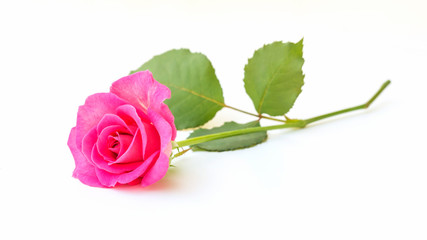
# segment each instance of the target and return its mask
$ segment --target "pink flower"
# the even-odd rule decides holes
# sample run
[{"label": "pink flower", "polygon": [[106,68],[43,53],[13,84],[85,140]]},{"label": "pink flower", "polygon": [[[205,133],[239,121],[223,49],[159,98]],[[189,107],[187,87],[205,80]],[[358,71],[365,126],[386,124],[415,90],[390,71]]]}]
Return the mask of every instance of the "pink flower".
[{"label": "pink flower", "polygon": [[157,82],[149,71],[142,71],[122,78],[113,83],[110,89],[110,93],[100,93],[89,96],[84,105],[79,107],[76,127],[72,128],[68,141],[68,145],[73,155],[76,166],[72,175],[86,185],[97,187],[113,187],[119,184],[139,184],[147,186],[161,179],[167,172],[169,165],[169,158],[172,148],[171,141],[175,140],[176,130],[174,123],[174,118],[167,105],[162,102],[170,96],[170,90],[165,86]]}]

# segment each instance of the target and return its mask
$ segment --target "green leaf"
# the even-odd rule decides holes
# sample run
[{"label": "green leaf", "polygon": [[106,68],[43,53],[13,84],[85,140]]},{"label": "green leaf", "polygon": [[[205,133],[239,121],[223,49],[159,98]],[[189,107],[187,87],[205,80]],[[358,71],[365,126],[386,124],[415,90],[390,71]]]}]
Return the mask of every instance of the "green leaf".
[{"label": "green leaf", "polygon": [[302,71],[302,66],[304,62],[302,55],[303,38],[297,44],[289,43],[276,42],[266,45],[262,48],[256,50],[253,56],[245,67],[245,75],[244,79],[246,92],[252,100],[256,110],[259,114],[264,113],[274,116],[282,115],[288,112],[292,107],[301,90],[304,83],[304,75]]},{"label": "green leaf", "polygon": [[[263,142],[267,139],[267,131],[263,131],[259,132],[241,135],[215,140],[195,145],[192,146],[193,150],[206,151],[225,151],[246,148],[250,147]],[[199,129],[194,131],[188,138],[191,138],[211,134],[229,131],[248,128],[255,127],[259,127],[260,125],[258,121],[254,121],[244,124],[240,124],[233,122],[225,122],[222,126],[210,129]]]},{"label": "green leaf", "polygon": [[223,92],[211,63],[206,56],[200,53],[192,53],[187,49],[181,49],[177,50],[171,50],[160,55],[154,57],[132,73],[149,69],[156,80],[170,88],[171,92],[171,98],[165,101],[175,118],[175,124],[178,129],[194,128],[202,125],[212,119],[215,115],[224,105]]}]

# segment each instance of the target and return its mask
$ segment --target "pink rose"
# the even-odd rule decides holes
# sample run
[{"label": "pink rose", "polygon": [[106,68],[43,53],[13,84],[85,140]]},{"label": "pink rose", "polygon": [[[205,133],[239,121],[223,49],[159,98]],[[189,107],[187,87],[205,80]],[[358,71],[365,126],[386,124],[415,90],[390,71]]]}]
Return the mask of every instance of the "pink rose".
[{"label": "pink rose", "polygon": [[175,140],[176,130],[174,123],[174,118],[167,105],[162,102],[170,96],[170,90],[165,86],[157,82],[149,71],[142,71],[122,78],[113,83],[110,89],[110,93],[100,93],[89,96],[86,100],[84,105],[79,107],[76,127],[72,128],[68,141],[68,145],[73,155],[76,167],[72,175],[88,186],[103,187],[113,187],[119,184],[139,184],[147,186],[161,179],[167,172],[169,165],[169,159],[172,147],[171,141]]}]

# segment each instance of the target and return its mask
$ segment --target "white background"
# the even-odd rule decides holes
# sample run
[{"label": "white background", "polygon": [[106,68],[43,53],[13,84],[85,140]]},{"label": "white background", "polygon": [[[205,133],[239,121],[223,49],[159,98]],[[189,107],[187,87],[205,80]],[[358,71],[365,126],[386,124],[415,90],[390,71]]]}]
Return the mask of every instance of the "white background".
[{"label": "white background", "polygon": [[[327,239],[427,239],[427,179],[426,128],[427,4],[423,0],[386,1],[172,1],[1,1],[0,6],[0,117],[0,239]],[[389,78],[393,82],[369,109],[317,123],[303,130],[280,130],[270,133],[267,142],[249,149],[220,153],[188,153],[179,159],[163,180],[147,188],[129,187],[114,189],[91,188],[72,178],[74,162],[66,143],[70,129],[75,125],[77,109],[89,94],[108,91],[110,84],[138,67],[153,56],[173,48],[188,48],[195,52],[202,52],[211,60],[222,85],[226,104],[254,112],[253,107],[243,88],[243,67],[256,49],[274,41],[298,41],[304,36],[304,72],[306,76],[303,91],[289,115],[296,118],[306,118],[363,103]],[[230,120],[245,122],[255,119],[229,110],[221,110],[206,127],[213,127]],[[178,135],[182,140],[189,132]]]}]

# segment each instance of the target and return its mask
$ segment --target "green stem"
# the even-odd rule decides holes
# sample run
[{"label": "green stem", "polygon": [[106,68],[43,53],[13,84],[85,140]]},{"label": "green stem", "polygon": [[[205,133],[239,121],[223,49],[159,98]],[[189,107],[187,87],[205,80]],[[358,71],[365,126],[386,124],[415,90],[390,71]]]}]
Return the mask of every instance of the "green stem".
[{"label": "green stem", "polygon": [[173,155],[170,159],[171,160],[186,153],[187,152],[193,148],[190,147],[177,153]]},{"label": "green stem", "polygon": [[308,123],[307,124],[321,120],[327,118],[337,115],[353,111],[357,110],[364,109],[368,108],[372,103],[384,90],[391,82],[390,80],[385,81],[383,84],[380,88],[374,95],[374,96],[365,103],[360,105],[344,109],[326,114],[315,117],[308,119],[304,120]]},{"label": "green stem", "polygon": [[326,114],[318,116],[304,120],[287,120],[287,123],[283,124],[263,127],[256,127],[237,130],[230,131],[196,137],[176,142],[174,149],[175,148],[198,144],[205,142],[223,138],[245,134],[257,132],[261,131],[265,131],[277,129],[292,128],[302,128],[311,123],[327,118],[356,110],[365,109],[369,107],[391,82],[390,80],[386,80],[381,87],[374,95],[373,97],[369,99],[366,103],[356,106],[344,109]]},{"label": "green stem", "polygon": [[299,127],[303,127],[300,122],[296,122],[294,123],[289,123],[277,125],[262,127],[256,127],[237,130],[230,131],[207,135],[192,138],[176,142],[179,147],[198,144],[205,142],[223,138],[239,135],[263,131],[278,129],[286,128]]}]

